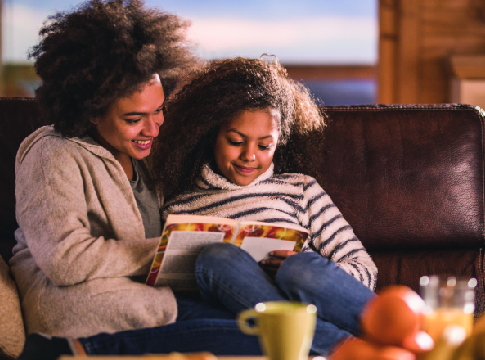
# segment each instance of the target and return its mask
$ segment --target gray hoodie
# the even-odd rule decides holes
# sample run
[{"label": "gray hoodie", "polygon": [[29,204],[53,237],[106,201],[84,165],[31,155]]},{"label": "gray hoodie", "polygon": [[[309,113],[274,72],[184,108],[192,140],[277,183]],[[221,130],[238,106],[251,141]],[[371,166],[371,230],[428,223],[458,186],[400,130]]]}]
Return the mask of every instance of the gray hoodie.
[{"label": "gray hoodie", "polygon": [[17,244],[14,248],[10,265],[20,292],[27,332],[41,332],[50,335],[80,337],[93,335],[100,332],[110,332],[163,325],[175,321],[177,313],[176,301],[171,290],[165,287],[155,288],[133,281],[134,277],[147,275],[158,244],[158,238],[146,239],[142,220],[129,182],[121,166],[111,153],[90,138],[64,138],[47,125],[33,133],[22,142],[16,157],[16,216],[19,227],[15,233]]}]

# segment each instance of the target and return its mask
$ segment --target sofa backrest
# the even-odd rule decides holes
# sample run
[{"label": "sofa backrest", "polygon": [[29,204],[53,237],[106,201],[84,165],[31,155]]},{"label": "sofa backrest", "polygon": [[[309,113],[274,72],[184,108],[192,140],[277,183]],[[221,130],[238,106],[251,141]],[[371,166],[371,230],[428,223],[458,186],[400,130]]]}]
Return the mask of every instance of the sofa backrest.
[{"label": "sofa backrest", "polygon": [[8,262],[11,256],[11,250],[15,242],[13,233],[17,227],[15,219],[15,156],[20,144],[24,138],[34,131],[41,125],[38,114],[37,102],[32,98],[0,98],[0,175],[0,217],[0,255]]},{"label": "sofa backrest", "polygon": [[317,179],[325,184],[325,188],[350,224],[373,258],[379,270],[377,288],[393,284],[403,284],[419,292],[419,278],[424,275],[439,274],[474,277],[479,281],[476,290],[476,315],[485,310],[483,266],[484,224],[484,113],[480,109],[465,105],[442,105],[426,106],[397,105],[387,106],[327,107],[326,112],[329,118],[324,141],[327,154],[317,166]]},{"label": "sofa backrest", "polygon": [[392,106],[340,107],[328,108],[329,125],[326,131],[327,156],[323,158],[318,171],[328,191],[368,249],[383,250],[482,247],[484,239],[484,177],[483,116],[475,108],[468,106],[439,105],[435,106]]},{"label": "sofa backrest", "polygon": [[[317,143],[312,151],[323,155],[313,166],[313,174],[324,187],[374,259],[379,270],[377,289],[390,284],[402,284],[418,290],[420,276],[435,273],[476,277],[480,281],[476,291],[478,312],[485,310],[483,267],[484,219],[484,114],[474,107],[463,105],[446,105],[424,106],[398,105],[391,106],[377,105],[371,106],[325,107],[329,122],[324,133],[310,134],[317,141],[309,142],[303,140],[299,147]],[[15,242],[13,233],[17,226],[14,215],[14,158],[20,142],[40,125],[36,101],[30,98],[0,98],[0,149],[2,155],[0,185],[0,255],[7,260],[11,257],[11,249]]]}]

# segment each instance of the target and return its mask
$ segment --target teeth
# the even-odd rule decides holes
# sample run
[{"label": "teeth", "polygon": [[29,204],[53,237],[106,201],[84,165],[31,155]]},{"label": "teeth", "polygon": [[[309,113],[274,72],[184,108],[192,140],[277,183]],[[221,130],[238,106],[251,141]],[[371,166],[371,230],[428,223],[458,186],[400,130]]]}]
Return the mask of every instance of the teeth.
[{"label": "teeth", "polygon": [[151,140],[142,141],[132,140],[134,142],[141,145],[147,145],[149,144]]}]

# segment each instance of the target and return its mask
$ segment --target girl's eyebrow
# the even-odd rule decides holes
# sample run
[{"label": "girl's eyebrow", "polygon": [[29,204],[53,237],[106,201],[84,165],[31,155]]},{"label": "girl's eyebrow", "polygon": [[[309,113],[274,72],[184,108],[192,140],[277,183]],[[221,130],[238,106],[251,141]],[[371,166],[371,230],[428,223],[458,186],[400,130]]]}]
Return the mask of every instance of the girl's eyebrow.
[{"label": "girl's eyebrow", "polygon": [[[244,138],[247,138],[247,135],[238,131],[234,128],[230,128],[232,129],[227,130],[227,132],[232,132],[236,133],[240,136]],[[260,137],[259,136],[258,140],[262,140],[267,138],[271,138],[273,137],[271,134],[266,136]]]}]

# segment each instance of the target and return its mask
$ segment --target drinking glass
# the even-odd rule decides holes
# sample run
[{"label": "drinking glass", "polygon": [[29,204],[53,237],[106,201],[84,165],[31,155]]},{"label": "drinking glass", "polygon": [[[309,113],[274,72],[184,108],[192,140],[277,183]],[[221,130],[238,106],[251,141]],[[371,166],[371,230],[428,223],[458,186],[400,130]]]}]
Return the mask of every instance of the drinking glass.
[{"label": "drinking glass", "polygon": [[473,278],[437,275],[425,276],[420,278],[420,293],[426,305],[425,310],[425,314],[424,329],[436,342],[444,336],[447,328],[453,327],[456,333],[456,328],[461,328],[465,336],[469,336],[472,331],[474,319],[474,289],[477,284],[477,280]]}]

